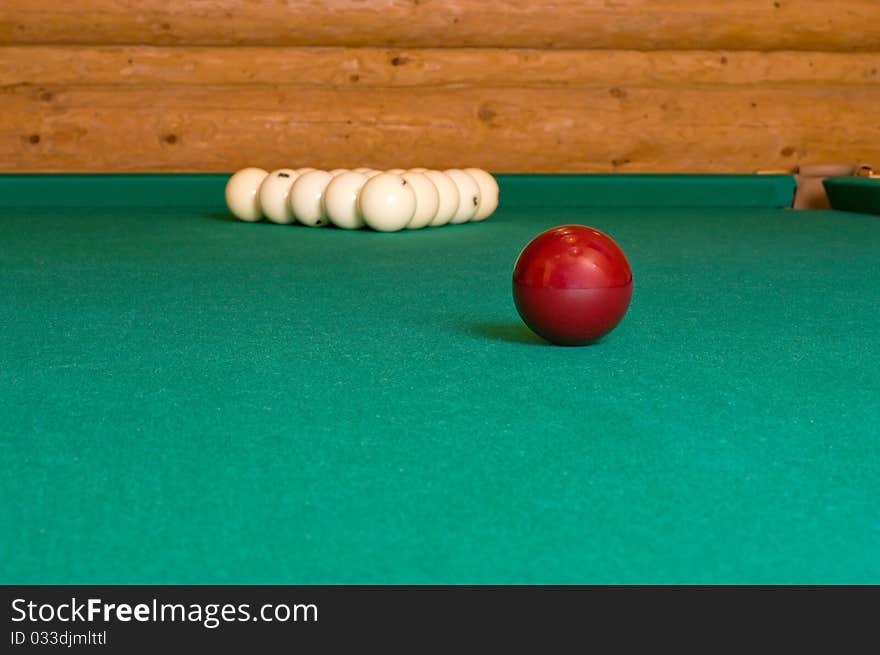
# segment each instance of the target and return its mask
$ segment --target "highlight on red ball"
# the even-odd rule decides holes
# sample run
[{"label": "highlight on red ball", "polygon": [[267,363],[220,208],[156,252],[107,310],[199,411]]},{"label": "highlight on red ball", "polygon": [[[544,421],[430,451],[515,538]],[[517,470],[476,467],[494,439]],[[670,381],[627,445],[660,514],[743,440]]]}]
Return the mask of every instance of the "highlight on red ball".
[{"label": "highlight on red ball", "polygon": [[517,258],[513,273],[513,296],[517,311],[526,325],[539,336],[556,345],[585,345],[594,343],[613,330],[626,314],[632,297],[633,279],[629,263],[622,249],[610,236],[594,228],[582,225],[562,225],[543,232],[530,241]]}]

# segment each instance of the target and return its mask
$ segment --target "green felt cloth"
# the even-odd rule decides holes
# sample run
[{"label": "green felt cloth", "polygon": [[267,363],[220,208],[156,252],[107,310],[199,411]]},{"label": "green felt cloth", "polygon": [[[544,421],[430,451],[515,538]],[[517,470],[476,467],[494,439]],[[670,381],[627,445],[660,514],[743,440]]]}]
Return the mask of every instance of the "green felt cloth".
[{"label": "green felt cloth", "polygon": [[[880,582],[880,221],[869,215],[765,209],[531,209],[509,203],[485,223],[390,234],[238,223],[214,208],[12,208],[0,218],[0,583],[781,583]],[[519,249],[540,230],[570,221],[591,225],[610,233],[628,254],[636,280],[632,307],[620,327],[595,347],[565,348],[546,345],[522,327],[511,300],[510,274]]]}]

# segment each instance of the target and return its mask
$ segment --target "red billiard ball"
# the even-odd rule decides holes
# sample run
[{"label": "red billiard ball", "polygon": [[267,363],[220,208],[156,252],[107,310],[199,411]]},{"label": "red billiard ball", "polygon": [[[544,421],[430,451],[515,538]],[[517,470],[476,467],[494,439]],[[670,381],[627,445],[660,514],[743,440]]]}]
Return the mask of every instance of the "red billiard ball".
[{"label": "red billiard ball", "polygon": [[547,340],[558,345],[583,345],[596,341],[616,327],[628,309],[632,294],[632,272],[624,252],[611,237],[593,228],[580,225],[563,225],[543,232],[528,243],[518,257],[513,272],[513,296],[517,310],[528,327]]}]

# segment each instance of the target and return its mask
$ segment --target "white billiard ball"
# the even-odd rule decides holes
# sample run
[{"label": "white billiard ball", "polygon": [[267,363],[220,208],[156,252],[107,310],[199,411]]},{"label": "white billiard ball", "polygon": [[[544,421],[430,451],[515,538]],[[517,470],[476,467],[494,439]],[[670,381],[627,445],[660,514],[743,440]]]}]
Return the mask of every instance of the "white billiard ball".
[{"label": "white billiard ball", "polygon": [[443,173],[435,170],[430,170],[423,172],[434,184],[438,191],[439,195],[439,206],[436,215],[429,224],[431,227],[442,226],[448,224],[457,211],[459,204],[459,193],[457,185],[453,182],[451,178]]},{"label": "white billiard ball", "polygon": [[289,196],[290,204],[293,213],[298,221],[303,224],[312,227],[326,225],[328,221],[323,205],[323,196],[326,188],[333,178],[327,171],[311,170],[299,176],[292,185]]},{"label": "white billiard ball", "polygon": [[358,200],[358,206],[367,226],[378,231],[389,232],[398,231],[404,229],[412,218],[416,210],[416,195],[408,182],[399,175],[383,173],[367,180],[360,192]]},{"label": "white billiard ball", "polygon": [[450,221],[451,224],[459,224],[469,221],[475,215],[480,202],[480,188],[475,179],[462,170],[458,169],[450,169],[443,172],[455,183],[458,188],[459,194],[459,204],[456,212]]},{"label": "white billiard ball", "polygon": [[297,176],[300,176],[308,172],[314,171],[315,169],[311,167],[305,167],[296,169]]},{"label": "white billiard ball", "polygon": [[260,186],[259,195],[259,200],[262,211],[266,218],[272,222],[280,224],[289,224],[295,222],[295,218],[289,204],[289,194],[291,187],[298,176],[295,170],[289,169],[278,169],[268,174]]},{"label": "white billiard ball", "polygon": [[480,200],[476,212],[471,221],[476,222],[484,220],[492,214],[497,209],[499,200],[499,187],[497,182],[491,174],[484,170],[476,168],[467,168],[463,171],[471,176],[477,183],[480,189]]},{"label": "white billiard ball", "polygon": [[395,168],[394,169],[390,169],[384,172],[386,172],[392,174],[399,175],[403,174],[405,171],[405,169]]},{"label": "white billiard ball", "polygon": [[409,183],[416,197],[416,209],[414,214],[407,225],[407,229],[418,229],[426,227],[433,220],[439,208],[439,193],[433,182],[425,175],[421,173],[405,172],[400,176]]},{"label": "white billiard ball", "polygon": [[225,188],[225,199],[227,206],[232,214],[242,221],[253,222],[259,221],[263,216],[258,195],[261,184],[268,175],[266,170],[254,167],[249,167],[240,170],[233,174],[228,181]]},{"label": "white billiard ball", "polygon": [[360,190],[368,179],[366,175],[353,171],[349,171],[335,176],[326,187],[323,200],[325,213],[330,221],[339,228],[346,229],[358,229],[364,227],[365,223],[358,207],[358,198]]},{"label": "white billiard ball", "polygon": [[343,173],[348,172],[349,169],[341,168],[336,168],[338,169],[333,169],[329,171],[328,171],[331,176],[335,177]]}]

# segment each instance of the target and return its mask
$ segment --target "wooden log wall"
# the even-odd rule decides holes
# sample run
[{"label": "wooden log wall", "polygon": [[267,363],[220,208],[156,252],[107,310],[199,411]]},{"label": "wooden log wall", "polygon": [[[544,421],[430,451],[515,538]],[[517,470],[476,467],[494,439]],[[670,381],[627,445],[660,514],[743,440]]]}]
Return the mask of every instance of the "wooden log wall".
[{"label": "wooden log wall", "polygon": [[811,162],[840,161],[880,162],[880,0],[615,0],[499,0],[297,0],[279,1],[214,0],[4,0],[0,5],[0,172],[92,171],[229,171],[246,165],[340,167],[479,166],[498,172],[747,172]]}]

